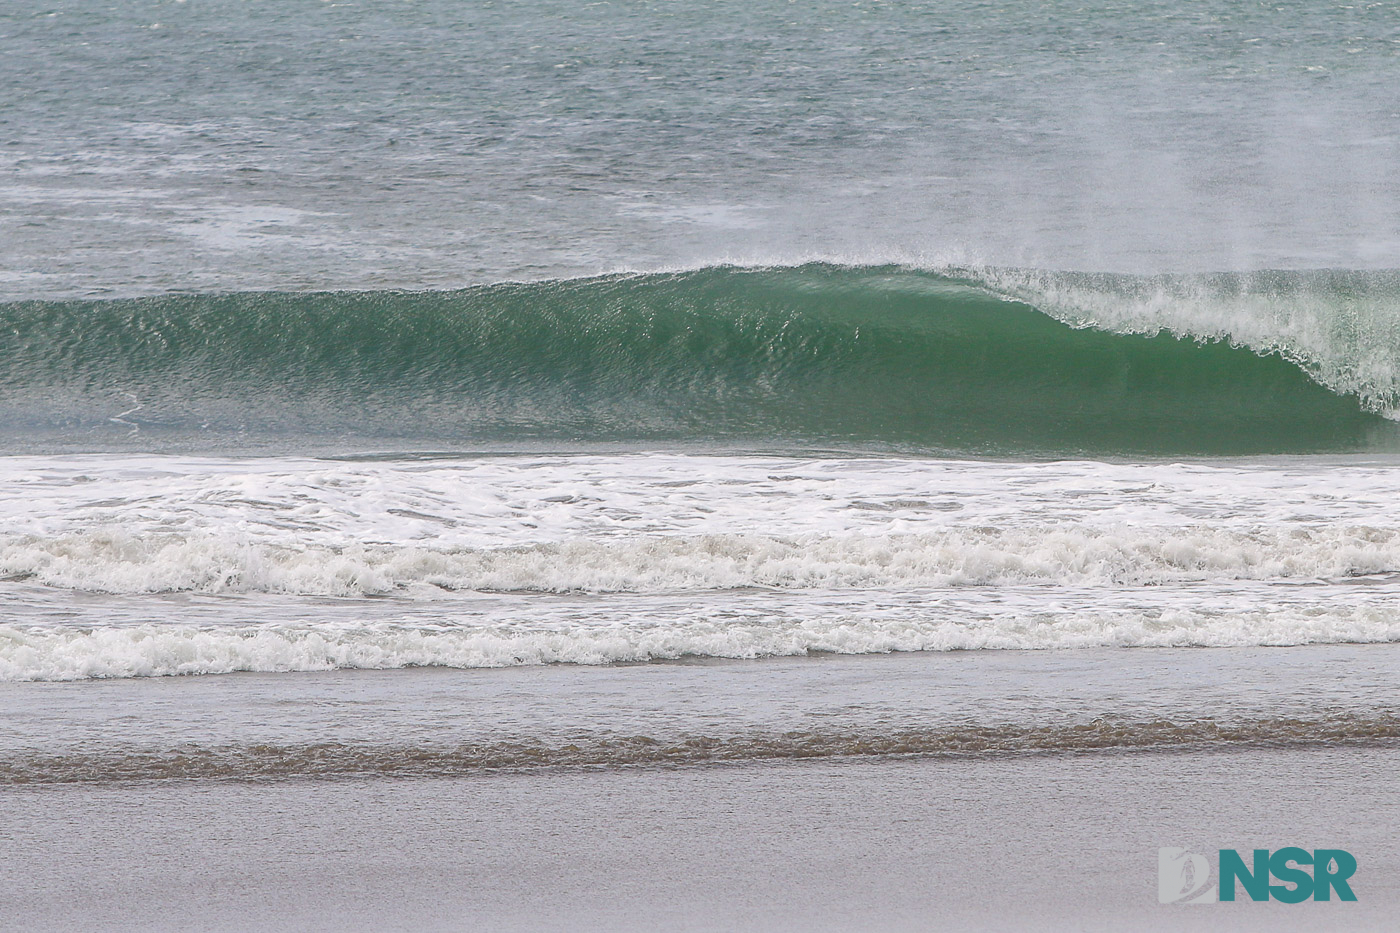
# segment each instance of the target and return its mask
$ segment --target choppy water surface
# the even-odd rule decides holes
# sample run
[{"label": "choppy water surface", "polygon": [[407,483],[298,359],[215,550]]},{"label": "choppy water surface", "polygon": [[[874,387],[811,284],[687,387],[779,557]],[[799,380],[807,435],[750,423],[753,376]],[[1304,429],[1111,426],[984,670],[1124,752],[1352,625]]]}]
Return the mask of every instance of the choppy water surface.
[{"label": "choppy water surface", "polygon": [[198,291],[419,288],[733,260],[786,264],[805,259],[974,263],[1065,270],[1164,272],[1313,268],[1396,268],[1400,115],[1394,106],[1400,13],[1388,3],[934,3],[608,3],[527,2],[321,3],[61,0],[44,6],[13,2],[0,12],[0,117],[6,132],[0,151],[0,291],[18,297]]}]

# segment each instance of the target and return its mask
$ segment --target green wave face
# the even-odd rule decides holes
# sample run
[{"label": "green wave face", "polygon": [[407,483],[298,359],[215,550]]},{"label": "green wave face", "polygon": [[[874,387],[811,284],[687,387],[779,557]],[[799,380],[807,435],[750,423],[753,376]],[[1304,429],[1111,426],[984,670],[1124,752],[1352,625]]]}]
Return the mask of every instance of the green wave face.
[{"label": "green wave face", "polygon": [[859,269],[818,265],[776,270],[711,269],[421,293],[240,294],[84,302],[28,302],[0,305],[0,437],[13,449],[56,443],[98,449],[123,446],[323,448],[504,446],[521,442],[788,445],[978,453],[1215,455],[1354,450],[1396,446],[1397,427],[1350,395],[1330,392],[1284,356],[1213,341],[1072,327],[1022,302],[996,296],[982,283],[893,268]]}]

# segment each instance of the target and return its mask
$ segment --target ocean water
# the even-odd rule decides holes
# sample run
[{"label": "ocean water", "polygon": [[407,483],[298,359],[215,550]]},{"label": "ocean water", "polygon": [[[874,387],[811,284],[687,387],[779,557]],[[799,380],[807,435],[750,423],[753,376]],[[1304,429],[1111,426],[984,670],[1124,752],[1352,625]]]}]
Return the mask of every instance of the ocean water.
[{"label": "ocean water", "polygon": [[[1367,797],[1400,732],[1400,184],[1400,7],[1384,3],[815,3],[174,0],[60,0],[0,7],[0,780],[26,822],[0,823],[0,838],[24,843],[50,799],[114,854],[92,870],[116,890],[134,862],[93,807],[200,799],[234,822],[257,787],[278,801],[248,817],[274,835],[288,808],[378,814],[353,845],[401,831],[405,795],[537,795],[567,809],[593,785],[637,806],[690,780],[704,799],[730,807],[725,774],[779,808],[783,779],[815,792],[866,773],[892,807],[957,786],[978,800],[954,820],[996,821],[998,781],[1073,781],[1113,799],[1124,832],[1105,843],[1084,803],[1056,844],[1092,851],[1106,901],[1041,916],[1044,926],[1148,927],[1151,903],[1122,898],[1157,845],[1248,846],[1219,786],[1193,823],[1133,821],[1144,781],[1182,808],[1216,755],[1238,779],[1326,762],[1349,804],[1326,826],[1258,815],[1273,844],[1358,845],[1373,879],[1400,864],[1400,850],[1366,833],[1388,810]],[[36,926],[133,926],[152,903],[169,928],[188,927],[191,905],[148,893],[103,913],[52,840],[23,854],[47,888],[7,906]],[[523,835],[471,911],[503,928],[570,916],[508,883]],[[743,927],[706,885],[730,885],[715,841],[693,887],[672,892],[699,928]],[[836,926],[919,926],[870,879]],[[849,800],[840,825],[852,852],[900,829]],[[988,923],[1050,888],[979,889]],[[257,914],[259,928],[335,922],[301,908]],[[1395,892],[1378,881],[1358,927],[1380,926]],[[988,838],[1055,862],[1006,822]],[[612,893],[642,912],[661,895],[639,883]],[[750,928],[798,927],[812,917],[752,913]],[[199,922],[237,928],[237,897]],[[581,833],[561,859],[587,860],[598,834]],[[271,867],[248,890],[288,898]],[[394,922],[452,926],[418,905]],[[359,911],[341,928],[383,928],[384,914]],[[906,835],[920,854],[905,871],[948,867]],[[814,895],[830,866],[793,888]],[[692,832],[673,808],[673,838]]]}]

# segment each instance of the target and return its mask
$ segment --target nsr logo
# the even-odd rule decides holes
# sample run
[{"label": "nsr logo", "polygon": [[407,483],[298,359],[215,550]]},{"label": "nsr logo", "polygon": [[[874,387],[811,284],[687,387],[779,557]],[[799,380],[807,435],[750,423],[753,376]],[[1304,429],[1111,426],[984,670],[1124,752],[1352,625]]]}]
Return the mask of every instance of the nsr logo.
[{"label": "nsr logo", "polygon": [[1206,857],[1177,847],[1159,848],[1159,899],[1161,903],[1210,903],[1236,900],[1237,887],[1241,887],[1252,901],[1265,901],[1271,898],[1286,903],[1299,903],[1306,900],[1331,901],[1334,891],[1338,900],[1356,901],[1349,880],[1357,868],[1356,858],[1343,849],[1306,850],[1292,846],[1276,850],[1254,849],[1250,867],[1235,849],[1221,849],[1218,854],[1217,884],[1211,884],[1211,870]]}]

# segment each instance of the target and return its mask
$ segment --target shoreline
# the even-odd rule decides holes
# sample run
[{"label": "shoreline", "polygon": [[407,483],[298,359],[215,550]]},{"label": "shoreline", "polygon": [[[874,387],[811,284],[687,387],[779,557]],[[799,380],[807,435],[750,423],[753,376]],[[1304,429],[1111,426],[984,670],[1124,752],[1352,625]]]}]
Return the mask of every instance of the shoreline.
[{"label": "shoreline", "polygon": [[941,652],[841,655],[604,666],[561,665],[486,669],[417,668],[0,684],[13,729],[0,735],[0,786],[114,783],[437,777],[639,767],[674,768],[786,760],[965,760],[1151,752],[1167,755],[1253,750],[1387,749],[1400,740],[1400,713],[1390,688],[1400,674],[1400,648],[1381,644],[1295,646],[1287,648]]},{"label": "shoreline", "polygon": [[[1259,749],[1170,755],[1040,756],[947,762],[927,759],[733,763],[712,767],[476,775],[468,778],[5,788],[3,830],[9,846],[0,877],[10,892],[6,918],[22,928],[243,930],[322,929],[836,930],[841,929],[1210,930],[1388,929],[1400,900],[1400,850],[1392,834],[1400,804],[1373,790],[1400,766],[1400,750],[1346,749],[1295,751]],[[1164,905],[1157,903],[1156,848],[1181,844],[1197,851],[1287,844],[1343,847],[1358,858],[1354,903]]]}]

